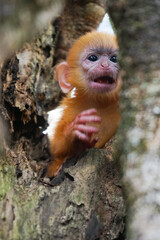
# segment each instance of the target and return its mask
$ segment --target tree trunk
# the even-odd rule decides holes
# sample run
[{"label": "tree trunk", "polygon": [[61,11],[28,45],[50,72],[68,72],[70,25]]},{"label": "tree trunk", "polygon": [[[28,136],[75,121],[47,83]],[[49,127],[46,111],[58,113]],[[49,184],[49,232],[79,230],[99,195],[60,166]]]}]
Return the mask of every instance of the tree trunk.
[{"label": "tree trunk", "polygon": [[125,194],[127,197],[128,207],[127,211],[128,215],[128,230],[127,228],[128,239],[135,240],[156,240],[160,239],[160,187],[160,97],[160,67],[159,63],[160,57],[160,50],[159,46],[160,38],[160,20],[159,16],[160,12],[160,1],[121,1],[113,0],[109,1],[109,11],[116,26],[121,52],[121,64],[123,76],[122,106],[123,118],[119,133],[121,141],[119,137],[119,147],[117,150],[119,153],[123,170],[123,180],[125,187]]},{"label": "tree trunk", "polygon": [[16,0],[12,1],[8,0],[1,0],[0,17],[0,32],[1,36],[0,47],[1,51],[0,58],[0,63],[7,57],[11,56],[17,48],[21,46],[27,40],[31,39],[35,33],[43,28],[47,23],[55,18],[60,14],[64,0],[57,0],[51,1],[53,0],[40,1],[34,0],[30,1],[22,0]]},{"label": "tree trunk", "polygon": [[1,87],[2,91],[0,108],[1,108],[0,126],[2,130],[0,135],[0,139],[3,144],[0,150],[0,208],[1,212],[0,221],[0,239],[13,239],[18,240],[23,239],[43,239],[88,240],[100,239],[105,240],[119,239],[123,236],[125,210],[120,181],[120,175],[118,165],[112,160],[112,148],[110,142],[105,149],[101,150],[91,149],[78,159],[71,159],[64,164],[63,171],[55,178],[52,181],[44,182],[39,178],[41,171],[50,159],[47,138],[41,133],[47,127],[46,118],[47,111],[56,107],[62,96],[58,85],[55,79],[54,70],[55,64],[66,57],[68,50],[76,38],[86,32],[96,28],[105,13],[104,2],[101,0],[90,1],[68,0],[61,15],[45,28],[42,33],[38,35],[33,43],[28,43],[20,50],[9,59],[4,62],[1,71]]}]

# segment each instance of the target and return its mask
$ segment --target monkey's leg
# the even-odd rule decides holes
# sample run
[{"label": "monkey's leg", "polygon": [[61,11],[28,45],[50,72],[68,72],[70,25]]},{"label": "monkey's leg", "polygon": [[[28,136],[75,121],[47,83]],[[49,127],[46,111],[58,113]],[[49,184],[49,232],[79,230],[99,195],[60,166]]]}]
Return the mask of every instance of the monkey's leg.
[{"label": "monkey's leg", "polygon": [[58,158],[54,159],[44,171],[42,175],[44,176],[42,177],[50,177],[48,178],[54,177],[58,174],[61,169],[63,164],[66,160],[66,158]]}]

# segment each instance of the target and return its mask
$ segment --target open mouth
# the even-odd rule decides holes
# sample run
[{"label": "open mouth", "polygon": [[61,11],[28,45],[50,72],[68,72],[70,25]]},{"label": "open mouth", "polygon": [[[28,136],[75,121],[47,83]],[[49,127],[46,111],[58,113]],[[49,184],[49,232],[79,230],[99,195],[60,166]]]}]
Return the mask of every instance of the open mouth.
[{"label": "open mouth", "polygon": [[106,76],[101,76],[103,77],[99,77],[93,80],[95,83],[106,84],[111,84],[115,83],[115,81],[112,77]]},{"label": "open mouth", "polygon": [[106,92],[113,90],[117,85],[117,81],[111,77],[109,76],[102,76],[98,77],[94,79],[91,80],[90,83],[91,88],[95,90],[95,91]]}]

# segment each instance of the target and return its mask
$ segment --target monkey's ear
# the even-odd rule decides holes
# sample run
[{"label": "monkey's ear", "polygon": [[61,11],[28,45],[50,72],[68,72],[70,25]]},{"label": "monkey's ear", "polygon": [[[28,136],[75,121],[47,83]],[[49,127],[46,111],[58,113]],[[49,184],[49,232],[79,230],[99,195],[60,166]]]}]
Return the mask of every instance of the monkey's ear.
[{"label": "monkey's ear", "polygon": [[71,84],[67,82],[67,75],[69,70],[69,66],[68,66],[67,62],[63,62],[59,64],[58,64],[56,68],[56,77],[59,82],[59,84],[61,88],[61,90],[65,93],[67,93],[73,88]]}]

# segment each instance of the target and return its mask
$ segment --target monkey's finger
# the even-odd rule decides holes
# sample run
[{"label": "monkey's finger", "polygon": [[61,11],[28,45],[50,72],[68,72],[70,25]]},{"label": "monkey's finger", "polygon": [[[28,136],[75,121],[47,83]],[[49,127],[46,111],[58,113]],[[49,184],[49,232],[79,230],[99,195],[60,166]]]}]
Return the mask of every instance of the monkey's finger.
[{"label": "monkey's finger", "polygon": [[75,130],[74,132],[78,139],[79,139],[87,143],[90,143],[90,137],[89,137],[84,133],[80,132],[79,130]]},{"label": "monkey's finger", "polygon": [[88,116],[94,114],[98,113],[96,112],[98,111],[94,108],[92,108],[81,112],[79,115],[84,116]]},{"label": "monkey's finger", "polygon": [[94,147],[95,145],[98,141],[98,137],[97,137],[95,138],[94,138],[90,145],[92,146],[90,147]]},{"label": "monkey's finger", "polygon": [[98,128],[91,126],[89,126],[81,124],[82,125],[78,124],[74,126],[75,131],[76,130],[80,130],[79,131],[87,133],[88,134],[89,132],[91,137],[92,133],[98,133]]},{"label": "monkey's finger", "polygon": [[77,120],[76,118],[75,124],[79,124],[84,123],[82,124],[91,123],[100,123],[101,121],[101,117],[97,116],[80,116]]}]

